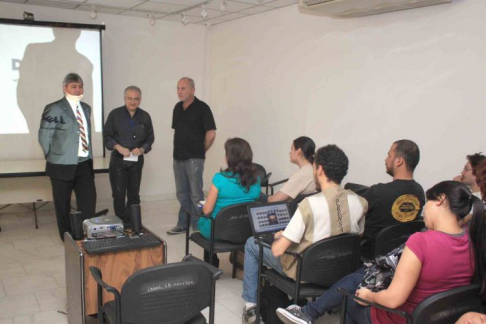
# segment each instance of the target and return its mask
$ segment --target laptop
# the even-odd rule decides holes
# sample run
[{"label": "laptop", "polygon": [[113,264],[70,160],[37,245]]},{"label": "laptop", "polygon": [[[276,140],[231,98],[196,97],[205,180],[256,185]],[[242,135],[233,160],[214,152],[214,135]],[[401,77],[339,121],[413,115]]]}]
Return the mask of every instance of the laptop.
[{"label": "laptop", "polygon": [[261,241],[271,245],[274,240],[274,234],[281,230],[285,229],[291,219],[287,204],[284,202],[274,202],[276,203],[254,204],[247,207],[250,220],[253,232],[255,238],[261,240]]}]

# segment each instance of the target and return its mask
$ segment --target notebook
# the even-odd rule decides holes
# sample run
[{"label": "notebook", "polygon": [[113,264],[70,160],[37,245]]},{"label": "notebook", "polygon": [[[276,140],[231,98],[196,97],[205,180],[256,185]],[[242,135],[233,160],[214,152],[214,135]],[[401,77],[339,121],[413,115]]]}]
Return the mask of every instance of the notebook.
[{"label": "notebook", "polygon": [[276,203],[256,204],[248,206],[248,212],[253,232],[255,238],[269,244],[273,243],[274,234],[279,231],[285,229],[290,220],[290,216],[287,204],[284,202],[274,202]]}]

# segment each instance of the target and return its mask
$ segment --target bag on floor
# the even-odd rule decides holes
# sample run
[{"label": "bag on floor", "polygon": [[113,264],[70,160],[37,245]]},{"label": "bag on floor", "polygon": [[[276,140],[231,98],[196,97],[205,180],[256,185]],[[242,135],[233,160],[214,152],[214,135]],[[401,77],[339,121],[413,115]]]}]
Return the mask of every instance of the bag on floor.
[{"label": "bag on floor", "polygon": [[268,281],[264,280],[262,284],[261,301],[260,311],[262,319],[265,324],[280,324],[282,323],[276,314],[277,308],[285,308],[292,304],[290,300],[289,301],[288,295],[269,283]]}]

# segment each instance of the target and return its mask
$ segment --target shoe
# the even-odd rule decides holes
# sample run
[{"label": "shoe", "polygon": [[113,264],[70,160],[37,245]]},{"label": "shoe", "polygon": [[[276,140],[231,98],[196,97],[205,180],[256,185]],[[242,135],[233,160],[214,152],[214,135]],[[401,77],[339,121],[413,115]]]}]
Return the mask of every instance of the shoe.
[{"label": "shoe", "polygon": [[167,231],[167,234],[174,235],[178,234],[182,234],[186,233],[186,229],[181,226],[178,225],[171,229],[172,230]]},{"label": "shoe", "polygon": [[243,324],[251,324],[256,323],[256,304],[255,306],[247,307],[249,308],[245,307],[243,308],[242,321]]},{"label": "shoe", "polygon": [[291,305],[285,309],[281,308],[278,308],[276,312],[278,317],[282,321],[286,324],[312,324],[313,322],[306,314],[302,312],[301,307],[297,305]]},{"label": "shoe", "polygon": [[201,231],[199,230],[197,225],[193,225],[191,226],[192,232],[193,233],[198,233]]}]

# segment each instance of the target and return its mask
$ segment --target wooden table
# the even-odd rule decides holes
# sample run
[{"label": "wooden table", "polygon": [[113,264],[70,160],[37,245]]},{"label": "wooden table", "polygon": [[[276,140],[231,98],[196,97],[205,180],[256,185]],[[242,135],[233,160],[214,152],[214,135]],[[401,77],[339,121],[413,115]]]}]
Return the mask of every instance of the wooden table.
[{"label": "wooden table", "polygon": [[[74,241],[69,233],[65,233],[65,240],[66,284],[66,292],[68,319],[68,324],[83,324],[87,323],[89,315],[97,314],[97,286],[89,271],[89,266],[95,266],[101,270],[103,280],[108,284],[116,288],[120,291],[126,279],[139,270],[153,266],[166,263],[166,255],[167,249],[166,242],[157,236],[161,242],[161,246],[155,247],[144,248],[137,250],[120,251],[89,255],[84,249],[82,245],[82,241]],[[103,295],[103,303],[114,299],[112,294],[107,294],[104,290]]]}]

